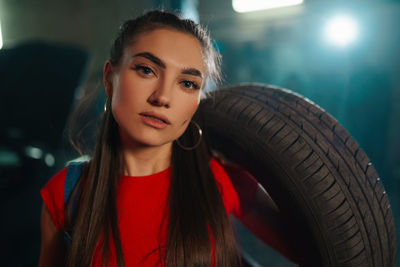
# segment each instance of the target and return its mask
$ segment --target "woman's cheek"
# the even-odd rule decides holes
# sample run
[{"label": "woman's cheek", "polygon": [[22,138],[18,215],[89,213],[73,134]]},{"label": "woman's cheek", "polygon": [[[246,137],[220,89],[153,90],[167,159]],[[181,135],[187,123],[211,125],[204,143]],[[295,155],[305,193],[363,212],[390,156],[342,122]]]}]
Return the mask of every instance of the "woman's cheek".
[{"label": "woman's cheek", "polygon": [[112,105],[112,114],[114,118],[114,119],[120,127],[122,123],[123,125],[123,120],[120,115],[121,113],[123,114],[121,111],[120,113],[119,106],[117,105]]},{"label": "woman's cheek", "polygon": [[200,100],[200,94],[192,104],[192,108],[191,111],[193,117],[194,114],[197,110],[199,106]]}]

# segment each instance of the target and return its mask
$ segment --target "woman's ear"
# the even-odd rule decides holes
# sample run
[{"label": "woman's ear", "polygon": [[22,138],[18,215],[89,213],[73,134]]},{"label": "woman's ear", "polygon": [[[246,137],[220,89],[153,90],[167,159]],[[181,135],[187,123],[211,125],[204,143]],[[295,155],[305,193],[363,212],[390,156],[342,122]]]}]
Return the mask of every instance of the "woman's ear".
[{"label": "woman's ear", "polygon": [[108,59],[105,63],[103,71],[103,81],[107,97],[111,98],[112,97],[113,89],[113,83],[112,79],[114,68],[110,61]]}]

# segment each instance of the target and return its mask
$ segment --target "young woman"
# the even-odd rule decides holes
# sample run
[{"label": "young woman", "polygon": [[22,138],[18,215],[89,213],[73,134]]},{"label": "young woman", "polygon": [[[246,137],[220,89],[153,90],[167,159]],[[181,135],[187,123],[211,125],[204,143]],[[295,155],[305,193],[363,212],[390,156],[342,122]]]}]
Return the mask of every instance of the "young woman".
[{"label": "young woman", "polygon": [[[214,51],[209,36],[200,26],[189,20],[184,20],[170,13],[159,11],[151,11],[133,20],[126,21],[122,26],[111,50],[111,55],[104,68],[104,83],[107,97],[95,149],[90,161],[84,165],[83,172],[68,202],[64,201],[64,190],[67,167],[55,175],[41,191],[44,202],[42,213],[42,247],[39,266],[99,266],[103,264],[113,266],[235,266],[241,264],[228,214],[233,213],[245,221],[253,201],[250,197],[240,199],[225,171],[217,160],[211,157],[201,134],[200,125],[193,119],[208,80],[219,80],[219,55]],[[256,196],[257,182],[250,182],[247,186],[251,196]],[[64,231],[71,233],[71,243],[67,244],[63,239]],[[71,204],[73,198],[79,199],[79,205],[74,208]],[[76,217],[72,215],[76,208]]]}]

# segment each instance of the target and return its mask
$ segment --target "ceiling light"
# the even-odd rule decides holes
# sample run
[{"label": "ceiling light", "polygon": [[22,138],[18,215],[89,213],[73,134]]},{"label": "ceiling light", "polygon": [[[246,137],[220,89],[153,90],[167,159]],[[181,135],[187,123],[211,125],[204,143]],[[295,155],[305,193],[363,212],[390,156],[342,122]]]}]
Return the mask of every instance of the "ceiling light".
[{"label": "ceiling light", "polygon": [[232,0],[232,5],[234,10],[239,13],[255,11],[268,9],[284,7],[302,4],[304,0]]}]

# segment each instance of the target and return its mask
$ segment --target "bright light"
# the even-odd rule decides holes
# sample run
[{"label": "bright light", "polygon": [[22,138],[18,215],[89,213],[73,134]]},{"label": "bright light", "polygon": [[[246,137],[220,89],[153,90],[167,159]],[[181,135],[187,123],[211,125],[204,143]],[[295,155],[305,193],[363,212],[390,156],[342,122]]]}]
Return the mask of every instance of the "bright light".
[{"label": "bright light", "polygon": [[325,36],[328,41],[336,45],[341,46],[345,46],[353,42],[357,38],[358,34],[358,28],[357,24],[351,17],[345,16],[338,16],[329,21],[325,30]]},{"label": "bright light", "polygon": [[27,146],[25,149],[25,151],[26,155],[34,159],[40,159],[42,157],[43,153],[43,151],[39,148],[31,146]]},{"label": "bright light", "polygon": [[55,159],[53,155],[49,153],[48,152],[45,156],[45,159],[44,159],[47,166],[51,167],[54,166],[55,162]]},{"label": "bright light", "polygon": [[232,5],[234,10],[239,13],[255,11],[268,9],[298,5],[303,3],[303,0],[232,0]]}]

